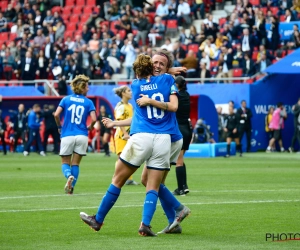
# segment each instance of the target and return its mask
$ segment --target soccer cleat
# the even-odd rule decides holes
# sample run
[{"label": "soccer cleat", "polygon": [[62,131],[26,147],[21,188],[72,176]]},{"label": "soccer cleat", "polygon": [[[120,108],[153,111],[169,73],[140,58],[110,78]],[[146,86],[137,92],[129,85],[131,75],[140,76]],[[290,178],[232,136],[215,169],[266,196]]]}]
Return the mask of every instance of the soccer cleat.
[{"label": "soccer cleat", "polygon": [[70,195],[72,195],[74,190],[73,186],[70,191],[67,193]]},{"label": "soccer cleat", "polygon": [[151,230],[151,226],[147,226],[143,223],[141,221],[141,223],[140,227],[138,231],[139,235],[146,237],[149,236],[157,236],[157,234],[156,234]]},{"label": "soccer cleat", "polygon": [[127,180],[125,183],[125,185],[139,185],[139,183],[135,182],[137,181],[131,180]]},{"label": "soccer cleat", "polygon": [[74,179],[74,176],[70,175],[68,178],[64,188],[66,194],[67,192],[67,195],[70,191],[71,193],[72,187],[72,183]]},{"label": "soccer cleat", "polygon": [[42,156],[46,156],[45,152],[43,151],[41,151],[40,154]]},{"label": "soccer cleat", "polygon": [[244,155],[241,153],[238,155],[241,157]]},{"label": "soccer cleat", "polygon": [[99,223],[96,221],[96,217],[95,215],[91,216],[90,216],[83,212],[80,212],[80,217],[83,222],[90,226],[90,228],[94,230],[95,231],[99,231],[101,228],[103,224],[104,223]]},{"label": "soccer cleat", "polygon": [[288,150],[290,153],[293,153],[294,151],[292,147],[289,147]]},{"label": "soccer cleat", "polygon": [[179,195],[177,196],[181,195],[179,196],[185,196],[185,194],[184,190],[175,189],[173,192],[173,195]]},{"label": "soccer cleat", "polygon": [[180,211],[176,211],[175,219],[173,223],[169,226],[169,230],[172,230],[173,229],[183,221],[191,212],[191,211],[188,207],[184,206],[183,207]]},{"label": "soccer cleat", "polygon": [[188,194],[189,193],[189,189],[187,185],[183,185],[183,190],[185,194]]},{"label": "soccer cleat", "polygon": [[24,156],[28,156],[29,154],[29,152],[28,151],[24,151],[23,154]]},{"label": "soccer cleat", "polygon": [[182,233],[182,229],[180,225],[178,225],[171,230],[170,229],[170,225],[172,224],[169,224],[166,228],[156,234],[178,234]]},{"label": "soccer cleat", "polygon": [[229,158],[230,156],[231,155],[227,154],[223,157],[225,158]]},{"label": "soccer cleat", "polygon": [[267,148],[266,153],[271,153],[272,151],[268,149]]}]

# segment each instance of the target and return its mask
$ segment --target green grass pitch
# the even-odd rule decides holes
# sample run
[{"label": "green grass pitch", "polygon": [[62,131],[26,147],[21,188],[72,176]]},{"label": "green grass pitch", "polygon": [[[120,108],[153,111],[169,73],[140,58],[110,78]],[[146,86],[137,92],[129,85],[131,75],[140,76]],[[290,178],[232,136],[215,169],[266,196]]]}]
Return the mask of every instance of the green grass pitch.
[{"label": "green grass pitch", "polygon": [[[80,176],[73,196],[65,195],[63,191],[65,180],[61,172],[60,157],[51,155],[43,158],[34,153],[27,158],[20,154],[0,155],[0,249],[26,249],[30,250],[39,249],[71,250],[100,249],[118,250],[141,249],[178,249],[183,250],[216,249],[300,249],[300,240],[278,242],[266,241],[266,233],[278,234],[285,233],[300,233],[300,154],[277,153],[273,154],[258,153],[256,154],[247,154],[243,157],[204,159],[186,159],[190,192],[187,196],[177,198],[192,210],[192,215],[182,222],[183,233],[179,235],[161,235],[151,238],[140,237],[137,232],[140,223],[145,190],[144,186],[125,186],[115,206],[109,213],[101,230],[96,233],[80,220],[79,212],[95,213],[102,197],[111,181],[116,157],[106,158],[101,154],[90,154],[84,158],[80,167]],[[154,232],[160,231],[167,225],[167,221],[159,204],[151,224]],[[167,186],[173,191],[176,185],[175,172],[172,168],[167,180]],[[140,180],[141,169],[136,172],[134,179]]]}]

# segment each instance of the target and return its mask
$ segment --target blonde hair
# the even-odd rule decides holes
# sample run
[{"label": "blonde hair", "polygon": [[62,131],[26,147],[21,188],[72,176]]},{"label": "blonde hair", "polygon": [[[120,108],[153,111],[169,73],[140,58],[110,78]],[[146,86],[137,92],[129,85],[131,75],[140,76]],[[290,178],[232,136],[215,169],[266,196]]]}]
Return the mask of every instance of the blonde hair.
[{"label": "blonde hair", "polygon": [[138,78],[145,78],[153,74],[153,63],[151,58],[149,55],[141,54],[139,54],[133,65],[133,69]]},{"label": "blonde hair", "polygon": [[114,89],[114,93],[120,97],[121,99],[122,97],[124,92],[128,89],[130,88],[127,86],[122,86]]},{"label": "blonde hair", "polygon": [[72,89],[75,94],[83,94],[90,79],[90,78],[84,75],[77,75],[72,81],[70,85]]}]

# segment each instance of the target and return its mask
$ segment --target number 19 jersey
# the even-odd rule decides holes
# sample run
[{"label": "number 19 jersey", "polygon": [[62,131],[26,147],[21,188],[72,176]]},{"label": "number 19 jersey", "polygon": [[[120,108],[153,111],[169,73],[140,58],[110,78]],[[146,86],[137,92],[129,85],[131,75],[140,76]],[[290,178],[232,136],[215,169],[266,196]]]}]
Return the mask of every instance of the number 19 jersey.
[{"label": "number 19 jersey", "polygon": [[61,138],[68,136],[83,135],[88,136],[88,131],[86,123],[90,112],[95,111],[95,107],[92,101],[83,95],[78,95],[75,94],[64,97],[58,105],[63,108],[63,114],[64,120],[61,133]]},{"label": "number 19 jersey", "polygon": [[[178,126],[176,120],[172,116],[172,112],[164,110],[151,106],[140,107],[136,105],[135,111],[133,116],[130,133],[131,135],[137,133],[144,133],[167,134],[176,134]],[[137,79],[132,82],[132,87],[133,97],[135,101],[140,98],[140,94],[146,95],[148,97],[161,102],[170,102],[170,95],[177,94],[177,90],[174,79],[171,75],[167,74],[162,74],[164,75],[150,77],[150,81],[143,79]]]}]

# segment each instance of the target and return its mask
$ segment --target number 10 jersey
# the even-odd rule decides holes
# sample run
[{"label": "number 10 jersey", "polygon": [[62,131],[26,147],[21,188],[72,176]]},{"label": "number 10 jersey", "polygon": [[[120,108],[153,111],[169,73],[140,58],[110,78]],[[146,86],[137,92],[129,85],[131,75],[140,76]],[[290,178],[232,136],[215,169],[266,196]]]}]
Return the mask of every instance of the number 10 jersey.
[{"label": "number 10 jersey", "polygon": [[[175,116],[173,116],[171,112],[164,110],[151,106],[139,107],[137,104],[135,110],[133,117],[131,127],[130,134],[141,133],[168,134],[176,134],[178,125]],[[177,90],[174,79],[171,75],[167,74],[163,74],[159,76],[154,76],[150,77],[150,81],[143,79],[137,79],[132,82],[132,87],[133,97],[135,101],[139,98],[141,94],[148,96],[148,97],[161,102],[170,102],[170,95],[177,94]]]},{"label": "number 10 jersey", "polygon": [[83,95],[78,95],[75,94],[64,97],[58,105],[63,108],[63,114],[64,120],[61,133],[61,138],[68,136],[84,135],[86,136],[88,135],[88,131],[86,123],[90,112],[95,111],[95,107],[92,101]]}]

